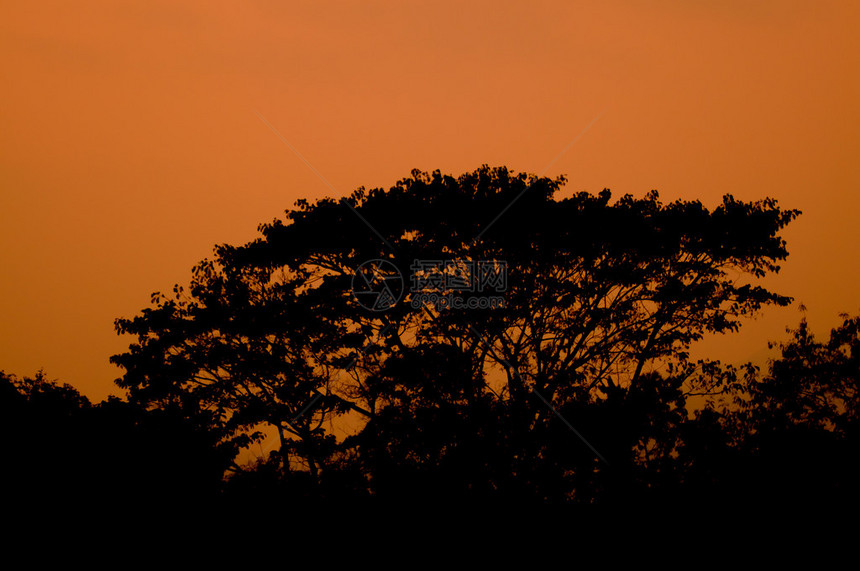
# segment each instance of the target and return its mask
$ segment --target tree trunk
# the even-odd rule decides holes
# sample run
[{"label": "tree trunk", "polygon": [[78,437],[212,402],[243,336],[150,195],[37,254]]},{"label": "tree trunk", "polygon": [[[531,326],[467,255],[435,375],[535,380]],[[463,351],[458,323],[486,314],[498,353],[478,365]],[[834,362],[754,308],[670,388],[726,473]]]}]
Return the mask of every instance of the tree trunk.
[{"label": "tree trunk", "polygon": [[282,466],[283,473],[285,477],[290,474],[289,455],[288,444],[288,440],[285,436],[284,431],[282,427],[278,426],[278,433],[280,441],[280,451]]}]

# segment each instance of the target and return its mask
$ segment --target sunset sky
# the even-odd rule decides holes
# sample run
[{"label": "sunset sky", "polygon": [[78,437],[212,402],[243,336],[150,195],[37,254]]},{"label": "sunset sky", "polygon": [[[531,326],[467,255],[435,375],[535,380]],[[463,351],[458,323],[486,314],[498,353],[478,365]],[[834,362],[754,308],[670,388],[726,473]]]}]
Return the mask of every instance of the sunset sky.
[{"label": "sunset sky", "polygon": [[[790,257],[770,286],[804,304],[813,330],[822,335],[839,322],[838,312],[860,313],[860,197],[860,3],[853,1],[642,0],[564,1],[243,1],[135,0],[1,1],[0,6],[0,370],[30,376],[40,368],[97,400],[119,391],[112,382],[121,372],[107,361],[131,342],[114,334],[114,318],[134,315],[149,304],[149,294],[189,280],[191,267],[220,243],[241,243],[255,238],[258,224],[277,218],[299,198],[315,199],[334,193],[257,115],[275,127],[343,196],[360,186],[386,188],[415,168],[459,174],[486,164],[530,172],[569,177],[563,193],[610,188],[615,196],[658,190],[664,200],[697,199],[712,207],[728,192],[745,201],[771,196],[804,214],[785,231]],[[784,338],[784,328],[801,319],[796,306],[768,311],[737,334],[711,343],[708,355],[737,363],[764,356],[768,339]]]}]

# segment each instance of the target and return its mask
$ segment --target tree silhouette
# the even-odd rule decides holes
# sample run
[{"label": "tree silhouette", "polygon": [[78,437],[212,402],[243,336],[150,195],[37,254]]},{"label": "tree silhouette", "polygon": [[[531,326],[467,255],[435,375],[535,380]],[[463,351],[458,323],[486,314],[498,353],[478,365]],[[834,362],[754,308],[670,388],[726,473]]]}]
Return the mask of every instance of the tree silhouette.
[{"label": "tree silhouette", "polygon": [[856,484],[860,476],[860,409],[857,402],[860,385],[860,317],[843,315],[843,322],[832,331],[827,341],[819,342],[813,336],[804,318],[797,328],[788,330],[791,336],[790,341],[771,345],[780,348],[781,355],[769,363],[767,374],[754,376],[736,395],[738,410],[730,412],[739,448],[751,459],[747,472],[756,476],[750,487],[773,503],[784,503],[787,499],[794,506],[826,506],[843,509],[849,505],[860,506],[860,496]]},{"label": "tree silhouette", "polygon": [[52,381],[41,371],[33,377],[20,378],[0,372],[0,420],[2,424],[3,452],[8,461],[4,466],[4,506],[8,509],[16,508],[37,515],[47,507],[53,513],[77,513],[82,509],[108,508],[116,511],[137,510],[153,506],[168,510],[217,500],[222,476],[233,457],[219,450],[210,433],[196,429],[171,407],[148,411],[114,397],[94,405],[71,386]]},{"label": "tree silhouette", "polygon": [[742,396],[745,412],[749,422],[764,426],[769,430],[782,429],[792,426],[800,426],[844,435],[856,429],[860,416],[858,397],[860,378],[860,318],[843,315],[843,323],[831,332],[829,341],[817,342],[804,318],[796,329],[789,329],[791,341],[770,344],[780,349],[781,356],[770,363],[768,374],[748,386],[748,392]]},{"label": "tree silhouette", "polygon": [[[189,289],[177,286],[172,297],[153,295],[153,306],[134,318],[117,320],[117,331],[137,336],[128,351],[111,359],[127,371],[119,381],[134,403],[150,408],[176,407],[234,451],[260,438],[267,427],[278,435],[281,475],[307,471],[313,489],[343,473],[360,474],[360,487],[378,496],[435,493],[451,497],[522,498],[531,501],[589,500],[617,489],[617,475],[667,465],[679,450],[678,431],[685,422],[687,396],[723,391],[739,382],[735,371],[710,362],[690,362],[688,348],[707,333],[736,331],[742,319],[768,305],[784,305],[791,301],[754,283],[778,269],[787,252],[779,233],[799,212],[780,209],[773,199],[745,203],[727,195],[713,211],[696,201],[661,203],[655,191],[640,199],[628,195],[613,201],[609,191],[556,198],[565,182],[486,166],[458,177],[417,171],[388,190],[360,188],[344,200],[299,201],[284,219],[260,226],[261,238],[241,246],[219,245],[213,258],[196,266]],[[416,260],[445,260],[461,270],[486,260],[509,268],[502,306],[457,310],[424,300],[415,290],[385,311],[370,311],[352,294],[356,269],[369,260],[385,260],[400,270],[407,284]],[[337,443],[328,422],[349,417],[359,427],[358,435]],[[468,303],[487,293],[449,286],[441,292]]]}]

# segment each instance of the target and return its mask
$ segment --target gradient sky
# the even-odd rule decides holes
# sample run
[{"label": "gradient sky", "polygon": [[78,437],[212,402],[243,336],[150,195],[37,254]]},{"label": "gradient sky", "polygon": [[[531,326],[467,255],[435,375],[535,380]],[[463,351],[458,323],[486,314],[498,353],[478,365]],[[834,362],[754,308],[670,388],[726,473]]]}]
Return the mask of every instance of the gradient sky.
[{"label": "gradient sky", "polygon": [[[838,323],[838,312],[860,312],[858,249],[860,241],[860,3],[825,1],[668,0],[540,1],[354,1],[330,2],[139,0],[1,1],[0,21],[0,370],[28,376],[40,368],[97,400],[118,391],[112,381],[121,373],[107,361],[130,342],[114,334],[113,320],[147,307],[150,293],[189,281],[191,267],[220,243],[240,243],[255,238],[257,225],[278,217],[297,200],[334,194],[257,116],[265,116],[344,196],[358,186],[389,186],[415,168],[459,174],[487,163],[535,173],[543,171],[596,117],[600,118],[544,174],[570,178],[564,193],[610,189],[617,195],[659,190],[664,200],[699,199],[713,207],[726,192],[745,200],[772,197],[805,213],[784,233],[791,254],[782,272],[767,284],[805,304],[812,329],[823,334]],[[709,355],[737,362],[764,356],[768,339],[779,339],[801,317],[796,307],[768,311],[737,334],[708,344]]]}]

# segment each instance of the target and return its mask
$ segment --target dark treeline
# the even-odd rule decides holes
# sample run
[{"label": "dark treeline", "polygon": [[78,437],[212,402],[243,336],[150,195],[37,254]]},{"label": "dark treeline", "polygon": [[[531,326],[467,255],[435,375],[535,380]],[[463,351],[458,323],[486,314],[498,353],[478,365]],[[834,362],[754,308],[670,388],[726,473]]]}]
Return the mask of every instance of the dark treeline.
[{"label": "dark treeline", "polygon": [[823,343],[812,339],[803,321],[764,374],[753,374],[721,393],[723,406],[692,408],[677,381],[649,374],[635,390],[608,391],[600,401],[566,406],[560,411],[609,463],[605,464],[558,418],[542,431],[515,434],[517,422],[508,406],[488,401],[479,407],[458,405],[438,387],[457,364],[438,354],[432,357],[433,376],[419,391],[430,394],[387,408],[355,438],[331,445],[329,454],[320,456],[316,479],[295,464],[286,471],[278,451],[258,463],[236,464],[234,455],[206,425],[197,424],[178,408],[153,409],[113,398],[94,405],[70,386],[50,381],[42,375],[20,378],[0,373],[6,488],[9,498],[26,506],[73,505],[161,506],[161,510],[204,503],[224,507],[292,505],[314,502],[406,502],[419,505],[500,503],[509,504],[583,503],[615,506],[670,505],[775,508],[845,509],[859,504],[860,458],[856,391],[860,374],[858,330],[860,318],[849,318]]},{"label": "dark treeline", "polygon": [[[62,501],[182,505],[303,506],[363,503],[386,505],[590,505],[616,507],[725,506],[840,508],[857,503],[858,455],[857,385],[860,378],[860,318],[846,316],[828,339],[815,340],[802,320],[764,370],[690,358],[689,346],[709,334],[735,332],[744,317],[792,300],[756,284],[788,256],[779,233],[799,212],[780,209],[775,201],[740,202],[728,195],[713,211],[696,202],[661,203],[656,193],[612,201],[609,192],[555,198],[564,182],[485,167],[458,177],[416,171],[389,190],[359,190],[343,201],[301,202],[282,219],[261,226],[261,238],[242,246],[221,246],[194,269],[191,285],[153,296],[153,305],[132,318],[116,320],[118,332],[136,337],[128,351],[111,359],[125,371],[117,382],[128,397],[92,404],[70,387],[46,379],[0,376],[7,468],[18,497]],[[444,307],[421,293],[448,294],[468,302],[489,294],[472,279],[484,261],[494,261],[494,293],[504,298],[504,306]],[[266,436],[278,443],[256,463],[242,462],[243,452]],[[441,268],[441,282],[415,273],[430,266]]]}]

